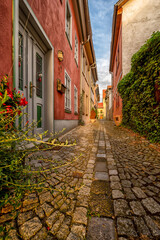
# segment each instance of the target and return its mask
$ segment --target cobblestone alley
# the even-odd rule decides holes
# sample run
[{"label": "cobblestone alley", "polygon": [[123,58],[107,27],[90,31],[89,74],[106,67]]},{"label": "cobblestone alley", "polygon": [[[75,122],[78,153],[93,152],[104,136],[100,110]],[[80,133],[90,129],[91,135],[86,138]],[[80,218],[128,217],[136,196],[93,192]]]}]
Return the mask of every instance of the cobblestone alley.
[{"label": "cobblestone alley", "polygon": [[117,127],[111,122],[102,121],[96,123],[78,127],[67,134],[64,138],[72,141],[76,140],[77,144],[76,146],[60,148],[60,150],[44,152],[46,158],[55,161],[60,161],[63,166],[55,171],[52,167],[52,162],[46,160],[45,162],[32,160],[31,164],[35,169],[41,167],[48,170],[43,177],[46,187],[52,186],[55,190],[52,192],[44,189],[41,193],[33,193],[25,197],[23,201],[22,206],[18,214],[10,213],[8,208],[4,209],[0,217],[0,226],[6,226],[5,233],[1,233],[1,240],[7,233],[10,239],[19,240],[17,239],[48,240],[54,239],[61,240],[79,240],[83,239],[90,240],[109,240],[117,239],[121,240],[130,239],[160,239],[160,152],[150,143],[125,129]]}]

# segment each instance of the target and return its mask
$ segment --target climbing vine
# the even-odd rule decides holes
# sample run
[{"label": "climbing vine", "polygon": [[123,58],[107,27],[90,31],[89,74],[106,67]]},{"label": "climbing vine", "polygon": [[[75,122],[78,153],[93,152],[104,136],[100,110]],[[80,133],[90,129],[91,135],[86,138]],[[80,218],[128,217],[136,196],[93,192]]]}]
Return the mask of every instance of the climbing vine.
[{"label": "climbing vine", "polygon": [[138,132],[142,135],[146,137],[153,142],[160,142],[160,31],[153,33],[153,34],[140,49],[139,51],[132,56],[131,63],[131,69],[129,73],[125,75],[118,85],[118,90],[121,96],[123,103],[123,117],[122,124]]}]

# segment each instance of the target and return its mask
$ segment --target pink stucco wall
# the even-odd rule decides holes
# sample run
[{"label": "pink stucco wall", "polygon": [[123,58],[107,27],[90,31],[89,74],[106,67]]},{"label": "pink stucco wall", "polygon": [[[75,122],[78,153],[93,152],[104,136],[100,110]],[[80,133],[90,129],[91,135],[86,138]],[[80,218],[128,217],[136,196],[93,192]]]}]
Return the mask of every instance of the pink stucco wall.
[{"label": "pink stucco wall", "polygon": [[[29,3],[39,21],[51,42],[54,48],[54,102],[55,100],[54,109],[55,120],[62,119],[70,119],[74,120],[78,119],[78,115],[74,115],[74,86],[75,84],[78,90],[78,96],[80,92],[80,43],[77,26],[76,24],[75,17],[73,9],[72,1],[70,0],[69,1],[72,17],[72,50],[67,39],[65,32],[65,5],[66,1],[56,0],[51,1],[47,0],[28,0]],[[57,90],[57,78],[61,80],[65,84],[65,70],[66,70],[71,79],[71,113],[66,113],[64,109],[65,109],[64,104],[65,103],[64,98],[64,94],[60,94]],[[75,38],[75,32],[78,39],[78,68],[74,58]],[[64,58],[63,62],[58,62],[57,54],[58,50],[62,50],[64,54]]]},{"label": "pink stucco wall", "polygon": [[9,78],[10,84],[12,81],[12,76],[13,72],[12,65],[12,1],[10,0],[6,0],[4,1],[0,1],[0,79],[6,74],[7,74],[11,77]]}]

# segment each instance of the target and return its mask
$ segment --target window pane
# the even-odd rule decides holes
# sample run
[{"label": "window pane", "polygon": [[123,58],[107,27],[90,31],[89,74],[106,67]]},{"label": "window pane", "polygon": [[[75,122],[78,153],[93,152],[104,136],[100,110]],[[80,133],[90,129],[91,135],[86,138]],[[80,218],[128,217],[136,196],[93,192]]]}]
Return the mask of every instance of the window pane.
[{"label": "window pane", "polygon": [[23,36],[20,32],[19,35],[19,64],[18,62],[19,66],[19,82],[18,86],[20,90],[23,90],[23,57],[24,59],[23,52]]},{"label": "window pane", "polygon": [[41,128],[42,126],[42,107],[41,106],[37,106],[37,128]]},{"label": "window pane", "polygon": [[41,56],[37,53],[36,54],[36,95],[41,98],[42,98],[42,60]]}]

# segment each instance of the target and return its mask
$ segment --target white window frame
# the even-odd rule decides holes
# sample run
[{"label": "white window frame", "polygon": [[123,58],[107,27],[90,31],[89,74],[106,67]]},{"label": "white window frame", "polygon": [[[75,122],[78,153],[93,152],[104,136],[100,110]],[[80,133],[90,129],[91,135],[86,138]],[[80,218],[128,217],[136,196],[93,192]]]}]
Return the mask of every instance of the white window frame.
[{"label": "white window frame", "polygon": [[[65,70],[65,84],[66,88],[65,92],[65,108],[66,110],[70,110],[71,112],[71,79],[67,72]],[[66,100],[69,99],[70,101],[70,103],[69,106]],[[68,85],[69,87],[69,96],[66,96],[68,94],[67,90],[68,92]]]},{"label": "white window frame", "polygon": [[74,84],[74,113],[78,113],[78,90],[76,86]]},{"label": "white window frame", "polygon": [[78,66],[78,39],[76,33],[75,36],[75,52],[74,57],[77,64]]},{"label": "white window frame", "polygon": [[[69,2],[70,1],[66,0],[65,16],[65,30],[67,38],[71,46],[72,46],[72,16],[70,7]],[[70,26],[69,31],[68,33],[68,26],[67,22],[68,24],[67,18],[67,9],[69,11],[70,19],[70,23],[69,24],[70,25],[69,28]]]}]

